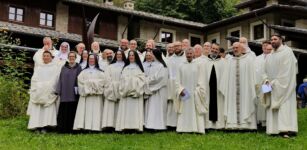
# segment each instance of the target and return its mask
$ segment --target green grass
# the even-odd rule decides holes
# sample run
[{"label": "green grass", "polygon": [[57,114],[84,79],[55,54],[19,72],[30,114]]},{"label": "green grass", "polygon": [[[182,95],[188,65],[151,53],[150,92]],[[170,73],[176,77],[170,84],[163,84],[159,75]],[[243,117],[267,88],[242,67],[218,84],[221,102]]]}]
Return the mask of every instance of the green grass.
[{"label": "green grass", "polygon": [[12,119],[0,120],[0,149],[12,150],[19,149],[89,149],[165,149],[296,149],[307,149],[307,109],[298,111],[299,121],[299,132],[297,136],[289,139],[285,139],[278,136],[272,136],[266,135],[263,131],[258,133],[225,133],[221,131],[212,131],[204,135],[196,134],[179,134],[175,132],[150,133],[146,132],[141,134],[128,134],[112,133],[90,134],[76,134],[76,135],[52,133],[44,134],[38,134],[31,132],[26,129],[27,125],[27,118],[25,117],[16,118]]}]

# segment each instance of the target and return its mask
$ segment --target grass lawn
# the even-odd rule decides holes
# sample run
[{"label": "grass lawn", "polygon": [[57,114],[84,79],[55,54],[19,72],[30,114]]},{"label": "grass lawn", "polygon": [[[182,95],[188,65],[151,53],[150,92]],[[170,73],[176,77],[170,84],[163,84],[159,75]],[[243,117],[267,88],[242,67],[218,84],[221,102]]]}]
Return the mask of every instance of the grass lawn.
[{"label": "grass lawn", "polygon": [[128,134],[112,133],[90,134],[78,134],[74,135],[66,134],[49,133],[45,134],[37,134],[26,129],[27,125],[27,118],[24,117],[12,119],[0,120],[0,149],[10,150],[21,149],[102,149],[294,149],[307,149],[307,109],[298,111],[299,121],[299,132],[297,136],[289,139],[285,139],[278,136],[267,136],[264,132],[244,133],[225,133],[221,131],[211,131],[205,135],[193,134],[180,134],[170,131],[158,133],[150,133],[146,132],[142,134]]}]

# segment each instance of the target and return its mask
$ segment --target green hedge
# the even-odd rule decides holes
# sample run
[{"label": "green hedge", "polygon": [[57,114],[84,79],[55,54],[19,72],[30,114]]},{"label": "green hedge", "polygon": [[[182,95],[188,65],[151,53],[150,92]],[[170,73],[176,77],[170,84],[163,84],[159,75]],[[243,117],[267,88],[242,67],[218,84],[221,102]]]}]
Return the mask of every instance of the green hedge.
[{"label": "green hedge", "polygon": [[21,81],[15,80],[8,77],[2,76],[0,76],[0,118],[5,118],[14,117],[22,115],[25,115],[26,110],[29,99],[29,96],[27,88],[25,88],[25,84]]}]

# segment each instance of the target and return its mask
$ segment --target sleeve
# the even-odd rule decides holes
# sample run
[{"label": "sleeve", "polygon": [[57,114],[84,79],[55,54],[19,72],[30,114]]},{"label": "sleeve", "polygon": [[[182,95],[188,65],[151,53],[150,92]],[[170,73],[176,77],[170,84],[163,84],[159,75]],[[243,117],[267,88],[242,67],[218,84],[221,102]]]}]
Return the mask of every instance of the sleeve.
[{"label": "sleeve", "polygon": [[176,76],[176,80],[174,80],[175,84],[174,82],[175,88],[175,97],[173,101],[174,103],[175,112],[180,113],[182,112],[181,103],[180,96],[181,92],[185,89],[184,88],[181,84],[182,68],[179,68],[177,73]]},{"label": "sleeve", "polygon": [[122,74],[120,87],[119,90],[121,96],[124,97],[131,97],[136,98],[142,96],[144,94],[145,76],[143,72],[139,71],[135,76],[125,76],[125,74]]},{"label": "sleeve", "polygon": [[116,86],[117,84],[118,86],[118,81],[112,81],[111,76],[111,67],[108,67],[105,72],[106,83],[105,84],[104,97],[105,95],[106,100],[115,101],[117,101],[118,97],[116,97],[116,92],[119,91],[115,89],[117,89]]},{"label": "sleeve", "polygon": [[205,84],[208,83],[208,78],[205,70],[206,68],[199,65],[198,67],[199,69],[198,82],[195,90],[194,93],[195,102],[196,108],[199,114],[204,114],[208,112],[209,110],[208,102],[207,104],[206,101],[205,97],[207,94],[208,89],[205,89]]}]

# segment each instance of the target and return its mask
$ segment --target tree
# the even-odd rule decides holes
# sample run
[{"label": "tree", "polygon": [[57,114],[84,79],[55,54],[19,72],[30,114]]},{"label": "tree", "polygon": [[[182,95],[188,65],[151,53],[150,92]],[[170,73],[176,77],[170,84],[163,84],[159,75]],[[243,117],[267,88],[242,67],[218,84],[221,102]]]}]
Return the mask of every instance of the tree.
[{"label": "tree", "polygon": [[230,17],[236,14],[237,12],[233,6],[239,2],[239,0],[136,0],[135,7],[138,10],[149,12],[162,15],[188,20],[199,22],[207,23],[211,23],[222,19]]}]

